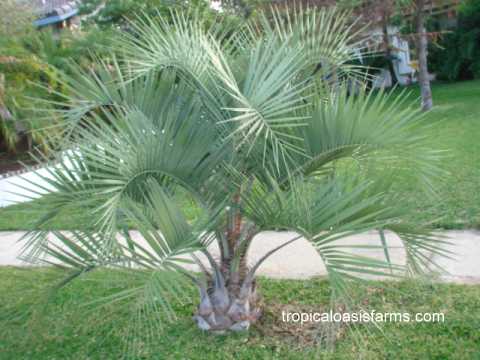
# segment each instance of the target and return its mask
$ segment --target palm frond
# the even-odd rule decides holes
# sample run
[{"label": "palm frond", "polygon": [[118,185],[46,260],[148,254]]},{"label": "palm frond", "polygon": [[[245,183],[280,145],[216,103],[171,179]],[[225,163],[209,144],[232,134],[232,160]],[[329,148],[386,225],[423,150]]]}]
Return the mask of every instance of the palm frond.
[{"label": "palm frond", "polygon": [[[181,83],[168,88],[165,81],[161,87],[156,86],[148,100],[129,92],[127,99],[136,102],[132,105],[126,101],[89,115],[89,120],[76,130],[75,137],[65,145],[68,150],[58,155],[54,166],[48,167],[46,176],[37,171],[37,174],[50,188],[43,188],[35,182],[29,182],[28,190],[37,193],[50,193],[44,209],[45,218],[39,219],[38,228],[65,207],[80,206],[93,212],[97,227],[108,229],[114,233],[122,226],[122,202],[125,197],[142,199],[145,181],[152,177],[170,191],[175,183],[185,188],[201,202],[208,202],[212,198],[208,196],[202,198],[201,193],[211,177],[216,176],[216,170],[222,162],[226,160],[231,152],[221,150],[230,144],[221,142],[216,128],[204,114],[203,108],[197,97],[183,90],[182,96],[175,96],[177,90],[182,90]],[[158,94],[165,89],[165,97],[155,98],[153,94]]]},{"label": "palm frond", "polygon": [[[208,237],[187,223],[180,211],[157,182],[151,179],[145,186],[145,198],[140,207],[137,201],[130,199],[126,207],[126,217],[138,228],[138,235],[133,237],[128,234],[115,234],[120,251],[115,252],[103,245],[111,240],[105,239],[110,233],[86,232],[54,232],[49,242],[44,244],[44,262],[67,270],[67,277],[56,286],[57,290],[71,281],[94,270],[107,267],[122,272],[128,269],[128,277],[138,277],[141,281],[136,287],[111,293],[106,297],[95,300],[95,304],[104,306],[115,302],[123,305],[126,309],[130,309],[135,316],[142,314],[142,319],[152,326],[152,334],[162,329],[162,322],[175,320],[175,315],[171,302],[179,299],[189,284],[177,276],[186,275],[185,279],[199,281],[181,266],[194,263],[190,255],[208,245]],[[154,317],[146,321],[147,316]]]},{"label": "palm frond", "polygon": [[316,75],[326,80],[333,75],[338,76],[344,75],[363,78],[365,76],[361,66],[351,64],[352,60],[357,59],[359,54],[366,44],[366,38],[364,29],[358,25],[349,12],[339,10],[334,7],[320,11],[314,8],[304,6],[300,4],[294,6],[286,11],[274,6],[271,11],[260,14],[260,26],[253,23],[248,27],[250,36],[254,40],[265,35],[276,35],[281,42],[293,46],[302,45],[304,54],[308,61],[303,69],[307,76]]},{"label": "palm frond", "polygon": [[300,139],[291,132],[291,128],[302,126],[302,118],[296,115],[295,110],[305,106],[306,94],[309,84],[304,81],[298,81],[299,69],[305,60],[302,51],[302,47],[292,48],[278,44],[278,39],[272,37],[258,44],[251,50],[244,74],[237,79],[232,69],[236,64],[229,64],[219,51],[210,51],[215,76],[220,80],[220,86],[231,98],[231,105],[226,109],[233,115],[223,122],[234,125],[230,135],[234,140],[237,147],[246,145],[249,153],[256,144],[260,143],[264,163],[266,150],[270,150],[278,169],[280,162],[286,163],[289,159],[289,153],[303,151],[298,143]]},{"label": "palm frond", "polygon": [[401,94],[392,95],[383,91],[367,93],[364,89],[360,89],[355,95],[348,95],[348,88],[342,87],[340,91],[315,105],[304,131],[305,147],[309,160],[300,168],[304,174],[314,173],[323,167],[341,159],[352,158],[358,161],[374,158],[378,162],[398,169],[402,166],[411,169],[414,165],[417,176],[425,176],[429,178],[438,174],[438,165],[441,153],[430,149],[428,142],[428,126],[419,110],[413,110],[410,106],[409,94],[404,90]]}]

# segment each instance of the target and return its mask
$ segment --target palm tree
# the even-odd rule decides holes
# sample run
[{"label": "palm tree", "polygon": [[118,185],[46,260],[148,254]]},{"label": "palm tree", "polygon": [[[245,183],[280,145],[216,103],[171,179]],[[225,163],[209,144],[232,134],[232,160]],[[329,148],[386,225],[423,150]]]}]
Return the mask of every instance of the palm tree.
[{"label": "palm tree", "polygon": [[[406,172],[427,187],[436,171],[437,152],[429,149],[420,113],[405,105],[406,95],[394,98],[382,92],[365,92],[362,81],[362,69],[349,64],[362,43],[361,33],[352,31],[349,15],[332,10],[297,9],[290,14],[275,10],[233,30],[220,22],[207,28],[200,16],[173,13],[173,22],[147,16],[133,25],[134,31],[121,35],[116,47],[123,55],[122,60],[98,61],[90,71],[79,69],[63,81],[69,95],[60,111],[68,123],[62,151],[44,179],[50,186],[33,191],[48,194],[42,204],[42,216],[36,223],[37,230],[27,233],[24,259],[47,261],[68,270],[68,277],[63,284],[97,268],[121,268],[144,278],[143,285],[109,296],[109,300],[136,299],[135,308],[145,315],[150,310],[149,324],[161,308],[171,313],[171,298],[187,280],[198,287],[201,296],[195,318],[200,329],[215,331],[247,329],[262,315],[255,273],[270,255],[302,238],[310,241],[324,262],[334,294],[342,297],[351,281],[366,275],[397,275],[422,273],[435,265],[428,254],[443,254],[440,241],[417,223],[407,203],[393,190],[397,179]],[[255,236],[265,230],[292,230],[296,235],[250,265],[247,256]],[[379,249],[385,250],[385,261],[357,255],[353,249],[373,247],[354,243],[350,248],[337,242],[340,238],[370,230],[379,231]],[[55,232],[53,238],[46,229],[47,222],[63,211],[72,207],[93,215],[73,233]],[[407,254],[408,264],[392,264],[383,232],[391,230],[401,237]],[[193,221],[187,220],[178,199],[186,193],[194,199],[202,213]],[[187,271],[186,263],[198,265],[198,272]],[[218,258],[210,251],[212,243],[220,249]],[[129,226],[138,229],[139,238],[126,230]],[[186,281],[172,280],[171,274],[180,274]]]}]

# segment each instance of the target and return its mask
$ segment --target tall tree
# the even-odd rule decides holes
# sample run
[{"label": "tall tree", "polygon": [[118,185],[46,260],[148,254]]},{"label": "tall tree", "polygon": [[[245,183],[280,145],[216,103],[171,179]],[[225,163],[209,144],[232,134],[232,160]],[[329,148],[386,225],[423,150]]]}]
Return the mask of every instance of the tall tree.
[{"label": "tall tree", "polygon": [[425,26],[425,0],[414,0],[414,6],[415,10],[414,21],[416,33],[416,43],[419,67],[419,78],[418,80],[421,92],[422,110],[427,111],[433,107],[433,102],[428,69],[428,63],[427,59],[428,53],[428,41]]},{"label": "tall tree", "polygon": [[428,68],[428,49],[429,39],[436,39],[441,33],[441,31],[427,32],[426,27],[427,17],[432,13],[439,13],[439,11],[447,11],[458,5],[459,0],[399,0],[400,5],[398,9],[399,13],[406,22],[409,23],[411,31],[415,40],[415,46],[417,51],[418,63],[418,82],[420,87],[421,97],[421,106],[423,111],[429,111],[433,106],[433,102],[430,81],[430,76]]},{"label": "tall tree", "polygon": [[382,33],[383,47],[388,64],[388,68],[392,76],[392,83],[398,82],[392,62],[393,54],[387,27],[392,24],[394,20],[402,26],[409,25],[413,30],[413,36],[418,57],[419,71],[418,71],[422,102],[421,106],[424,111],[430,110],[433,105],[432,95],[428,70],[427,55],[428,57],[428,34],[425,28],[425,21],[427,9],[427,3],[430,8],[437,3],[445,2],[441,0],[433,0],[429,1],[425,0],[360,0],[351,2],[348,0],[342,2],[342,4],[353,7],[355,11],[361,14],[364,21],[371,23],[374,26],[381,28]]}]

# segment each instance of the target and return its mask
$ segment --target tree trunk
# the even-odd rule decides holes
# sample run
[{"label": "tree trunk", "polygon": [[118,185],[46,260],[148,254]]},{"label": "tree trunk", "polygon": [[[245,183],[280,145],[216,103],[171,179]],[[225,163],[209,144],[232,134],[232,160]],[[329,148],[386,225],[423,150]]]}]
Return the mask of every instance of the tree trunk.
[{"label": "tree trunk", "polygon": [[427,61],[428,51],[428,44],[424,22],[424,10],[425,0],[416,0],[416,10],[415,23],[416,31],[417,47],[419,66],[419,84],[421,92],[422,110],[427,111],[431,109],[433,105],[432,95],[429,78]]},{"label": "tree trunk", "polygon": [[257,231],[257,227],[244,221],[240,210],[241,196],[239,192],[232,199],[232,207],[227,210],[227,219],[223,240],[219,241],[221,255],[219,263],[209,258],[213,273],[207,273],[208,282],[205,286],[199,283],[201,300],[194,318],[200,329],[216,332],[235,331],[247,330],[260,316],[261,312],[257,295],[256,282],[252,274],[248,275],[247,257],[248,249]]},{"label": "tree trunk", "polygon": [[242,331],[246,330],[259,319],[261,312],[255,281],[249,286],[240,290],[226,286],[216,286],[212,284],[206,291],[201,290],[201,300],[194,318],[199,328],[206,331],[211,331],[217,333],[223,333],[227,331]]}]

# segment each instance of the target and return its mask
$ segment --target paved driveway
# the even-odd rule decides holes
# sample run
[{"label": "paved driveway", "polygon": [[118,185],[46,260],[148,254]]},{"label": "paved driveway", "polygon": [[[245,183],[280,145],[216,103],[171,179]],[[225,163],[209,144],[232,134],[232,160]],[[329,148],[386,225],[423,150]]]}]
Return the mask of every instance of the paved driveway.
[{"label": "paved driveway", "polygon": [[[277,252],[264,262],[260,269],[259,274],[274,278],[306,279],[312,277],[326,275],[325,268],[320,257],[308,241],[300,239]],[[442,258],[435,259],[448,273],[441,276],[442,280],[468,284],[480,283],[480,231],[447,231],[446,234],[454,245],[450,249],[456,253],[457,260]],[[249,253],[249,259],[251,263],[275,247],[292,238],[295,234],[288,232],[265,232],[258,235],[254,240]],[[25,266],[17,257],[22,246],[17,242],[23,234],[22,232],[0,232],[0,265]],[[392,234],[387,234],[387,238],[391,247],[390,253],[393,263],[405,264],[405,253],[398,238]],[[363,244],[379,245],[378,236],[373,232],[342,239],[342,244]],[[360,253],[377,258],[384,258],[383,249],[356,251]],[[140,235],[133,230],[132,235],[135,239],[140,239]],[[218,249],[212,247],[213,253],[218,254]]]}]

